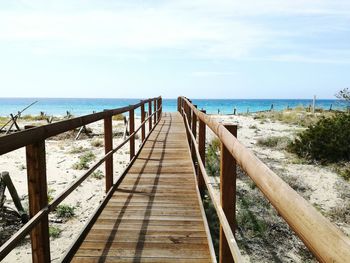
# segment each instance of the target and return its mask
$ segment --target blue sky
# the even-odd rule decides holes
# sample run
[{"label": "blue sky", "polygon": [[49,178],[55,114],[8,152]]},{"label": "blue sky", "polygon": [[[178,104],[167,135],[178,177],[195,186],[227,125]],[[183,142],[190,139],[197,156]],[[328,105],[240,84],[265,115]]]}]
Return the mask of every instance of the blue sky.
[{"label": "blue sky", "polygon": [[350,86],[350,0],[322,0],[240,0],[146,1],[62,0],[58,1],[40,0],[2,0],[0,4],[0,81],[1,97],[117,97],[137,98],[160,95],[172,98],[182,95],[193,98],[311,98],[314,94],[319,98],[333,98],[336,91]]}]

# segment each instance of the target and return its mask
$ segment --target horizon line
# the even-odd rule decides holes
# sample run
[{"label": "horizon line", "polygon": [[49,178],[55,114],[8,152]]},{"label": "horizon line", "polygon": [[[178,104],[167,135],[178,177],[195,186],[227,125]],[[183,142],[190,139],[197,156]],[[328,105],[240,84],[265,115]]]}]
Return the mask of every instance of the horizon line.
[{"label": "horizon line", "polygon": [[[37,97],[33,96],[35,97],[0,97],[0,99],[104,99],[111,100],[116,99],[135,100],[133,99],[138,100],[148,99],[151,97],[140,98],[139,96],[138,98],[124,97],[117,98],[117,97],[113,98],[99,97]],[[309,100],[313,101],[313,98],[190,98],[188,99],[195,100]],[[337,100],[342,101],[341,99],[335,98],[317,98],[316,96],[316,101],[319,100]],[[168,99],[175,100],[178,98],[176,97],[162,97],[162,99]]]}]

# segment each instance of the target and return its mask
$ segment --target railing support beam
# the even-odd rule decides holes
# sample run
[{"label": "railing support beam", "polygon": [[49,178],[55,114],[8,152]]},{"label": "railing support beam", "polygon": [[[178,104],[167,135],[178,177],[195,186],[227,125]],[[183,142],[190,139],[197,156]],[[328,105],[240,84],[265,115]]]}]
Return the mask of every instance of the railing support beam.
[{"label": "railing support beam", "polygon": [[[29,206],[29,214],[32,219],[40,210],[48,205],[47,187],[46,170],[46,162],[45,141],[39,141],[39,142],[26,146],[26,154],[27,168],[28,184]],[[50,262],[50,253],[49,232],[48,215],[46,215],[36,227],[34,227],[31,233],[32,261],[34,263],[41,263]]]},{"label": "railing support beam", "polygon": [[[143,123],[145,119],[145,110],[144,103],[142,103],[141,106],[141,123]],[[145,124],[143,124],[141,130],[141,139],[143,143],[145,139]]]},{"label": "railing support beam", "polygon": [[[131,135],[135,130],[134,112],[134,109],[130,109],[129,114],[129,131]],[[135,155],[135,135],[133,135],[130,139],[130,161]]]},{"label": "railing support beam", "polygon": [[153,121],[154,125],[156,125],[157,119],[157,99],[155,98],[153,102],[153,109],[154,113],[155,113],[153,117]]},{"label": "railing support beam", "polygon": [[[196,139],[197,137],[197,116],[193,111],[192,113],[192,123],[191,127],[192,129],[192,133]],[[191,144],[191,148],[192,160],[194,160],[196,156],[196,153],[193,141]],[[197,108],[197,105],[194,105],[195,108]]]},{"label": "railing support beam", "polygon": [[[199,123],[198,140],[198,145],[200,156],[204,166],[205,166],[205,162],[206,142],[206,125],[203,121],[199,119]],[[206,188],[204,179],[202,173],[198,166],[198,187],[201,194],[203,197],[205,188]],[[205,109],[200,112],[206,113]]]},{"label": "railing support beam", "polygon": [[[235,221],[236,199],[236,162],[230,152],[222,142],[221,145],[221,151],[220,174],[220,195],[221,205],[231,228],[233,235],[235,232]],[[228,244],[225,235],[221,226],[220,227],[220,240],[219,261],[220,263],[233,262],[233,258]],[[225,127],[233,136],[237,137],[237,125],[225,125]]]},{"label": "railing support beam", "polygon": [[152,129],[152,115],[151,117],[152,113],[152,101],[149,101],[148,104],[148,116],[150,116],[149,121],[149,133]]},{"label": "railing support beam", "polygon": [[[113,144],[112,123],[112,116],[108,116],[104,118],[104,137],[105,155],[113,149]],[[107,193],[112,186],[113,184],[113,156],[111,155],[106,159],[105,164],[105,192]]]}]

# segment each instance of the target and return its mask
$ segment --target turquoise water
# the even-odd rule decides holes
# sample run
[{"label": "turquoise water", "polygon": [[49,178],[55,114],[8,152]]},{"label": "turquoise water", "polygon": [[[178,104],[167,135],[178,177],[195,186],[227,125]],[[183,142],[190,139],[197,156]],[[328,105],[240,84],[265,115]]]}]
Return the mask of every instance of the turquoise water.
[{"label": "turquoise water", "polygon": [[[7,116],[11,113],[16,113],[35,101],[39,101],[37,103],[25,111],[23,115],[27,114],[38,115],[42,111],[49,115],[65,115],[67,110],[74,115],[79,116],[89,114],[95,111],[101,111],[105,109],[111,109],[126,106],[132,104],[138,103],[141,99],[101,99],[65,98],[0,98],[0,116]],[[198,105],[198,109],[205,109],[210,114],[218,113],[218,109],[221,114],[232,114],[235,107],[238,113],[252,112],[270,109],[272,104],[275,110],[280,110],[301,105],[306,107],[312,104],[312,100],[298,99],[300,100],[292,99],[288,100],[284,99],[239,99],[235,100],[231,99],[193,99],[193,103]],[[346,107],[346,103],[338,100],[316,100],[316,108],[329,109],[332,104],[332,109],[342,109]],[[163,99],[163,112],[173,112],[177,110],[177,99]],[[135,114],[139,115],[138,109]]]}]

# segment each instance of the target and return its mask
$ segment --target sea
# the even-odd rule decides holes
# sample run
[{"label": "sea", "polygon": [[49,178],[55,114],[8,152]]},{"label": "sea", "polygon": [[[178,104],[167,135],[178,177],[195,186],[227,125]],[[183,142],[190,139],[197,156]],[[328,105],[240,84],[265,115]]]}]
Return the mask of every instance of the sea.
[{"label": "sea", "polygon": [[[74,116],[80,116],[109,109],[113,109],[129,105],[138,103],[141,99],[105,98],[0,98],[0,116],[8,116],[11,114],[16,114],[34,102],[34,104],[24,111],[21,115],[39,115],[41,111],[48,115],[63,116],[67,114],[67,111]],[[198,109],[204,109],[209,114],[233,114],[235,108],[237,114],[251,112],[270,110],[272,106],[274,110],[280,110],[302,106],[309,107],[314,102],[310,99],[192,99],[193,104],[197,105]],[[316,99],[316,108],[326,109],[341,110],[345,109],[347,105],[344,101],[327,99]],[[163,99],[163,112],[175,112],[177,109],[177,99]],[[136,115],[140,115],[139,111],[135,110]]]}]

